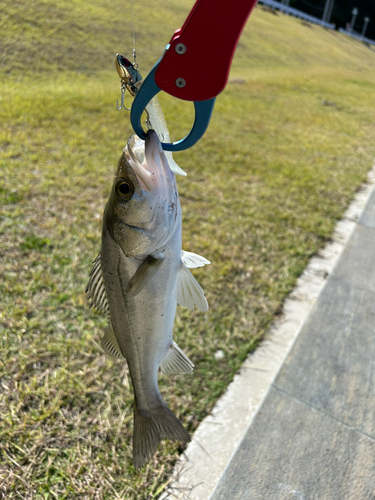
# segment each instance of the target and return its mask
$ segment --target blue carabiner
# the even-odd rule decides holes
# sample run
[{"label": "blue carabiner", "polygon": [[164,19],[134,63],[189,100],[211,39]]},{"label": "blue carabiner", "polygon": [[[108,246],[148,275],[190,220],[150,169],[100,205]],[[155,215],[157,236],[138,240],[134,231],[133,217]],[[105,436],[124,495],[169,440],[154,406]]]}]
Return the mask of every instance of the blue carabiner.
[{"label": "blue carabiner", "polygon": [[[182,140],[172,143],[160,143],[165,151],[180,151],[185,150],[193,146],[204,134],[209,124],[213,110],[216,98],[212,98],[204,101],[194,101],[195,113],[195,118],[193,126],[189,134]],[[143,82],[134,99],[131,109],[130,120],[134,131],[140,138],[144,140],[146,135],[141,124],[141,116],[151,99],[157,95],[161,90],[155,81],[155,74],[160,62],[160,60],[150,72]]]}]

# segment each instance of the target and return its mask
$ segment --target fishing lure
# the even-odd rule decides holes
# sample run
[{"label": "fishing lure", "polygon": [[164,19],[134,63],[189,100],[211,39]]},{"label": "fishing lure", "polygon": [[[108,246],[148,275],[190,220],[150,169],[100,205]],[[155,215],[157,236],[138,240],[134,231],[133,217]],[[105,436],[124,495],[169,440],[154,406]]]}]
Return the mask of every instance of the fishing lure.
[{"label": "fishing lure", "polygon": [[135,63],[131,63],[126,57],[122,55],[117,53],[115,60],[116,68],[121,80],[121,103],[119,107],[117,100],[117,109],[119,110],[124,109],[129,110],[132,108],[127,108],[124,103],[124,98],[126,89],[134,98],[138,90],[137,83],[142,82],[142,77],[138,69],[138,65]]}]

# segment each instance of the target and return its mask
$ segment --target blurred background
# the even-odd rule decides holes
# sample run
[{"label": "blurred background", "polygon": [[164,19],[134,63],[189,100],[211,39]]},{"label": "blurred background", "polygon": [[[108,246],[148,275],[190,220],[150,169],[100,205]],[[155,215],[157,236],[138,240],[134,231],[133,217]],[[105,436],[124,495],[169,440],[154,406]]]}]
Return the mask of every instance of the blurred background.
[{"label": "blurred background", "polygon": [[[337,28],[347,28],[351,23],[353,16],[353,10],[357,9],[352,29],[357,33],[361,34],[365,24],[367,24],[365,35],[371,39],[375,39],[375,4],[370,0],[336,0],[329,2],[330,10],[329,22],[335,24]],[[288,5],[319,18],[323,18],[327,0],[316,0],[312,1],[300,0],[290,0]],[[368,23],[364,20],[367,18],[369,19]]]}]

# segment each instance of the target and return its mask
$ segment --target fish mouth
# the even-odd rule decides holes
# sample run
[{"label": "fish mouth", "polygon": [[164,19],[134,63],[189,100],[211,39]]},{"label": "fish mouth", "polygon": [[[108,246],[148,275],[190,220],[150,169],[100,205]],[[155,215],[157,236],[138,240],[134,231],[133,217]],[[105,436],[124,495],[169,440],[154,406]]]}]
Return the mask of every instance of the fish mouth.
[{"label": "fish mouth", "polygon": [[152,191],[161,187],[166,187],[171,172],[167,160],[165,156],[159,139],[156,132],[152,129],[147,131],[145,141],[140,140],[137,135],[132,135],[129,139],[127,145],[123,150],[133,170],[136,175],[142,189],[146,189],[148,191]]},{"label": "fish mouth", "polygon": [[147,131],[145,141],[145,156],[154,155],[158,153],[162,155],[163,151],[162,146],[160,141],[155,130],[151,129]]}]

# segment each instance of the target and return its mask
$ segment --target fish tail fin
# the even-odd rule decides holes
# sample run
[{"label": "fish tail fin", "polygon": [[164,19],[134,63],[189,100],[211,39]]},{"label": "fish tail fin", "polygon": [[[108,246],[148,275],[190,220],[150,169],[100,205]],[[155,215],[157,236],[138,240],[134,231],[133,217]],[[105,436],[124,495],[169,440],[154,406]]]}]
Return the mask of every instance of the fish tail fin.
[{"label": "fish tail fin", "polygon": [[190,436],[179,420],[168,407],[166,404],[150,412],[143,410],[138,410],[134,400],[134,420],[133,443],[133,462],[136,469],[145,464],[148,460],[156,451],[159,444],[162,439],[178,440],[186,443],[190,441]]}]

